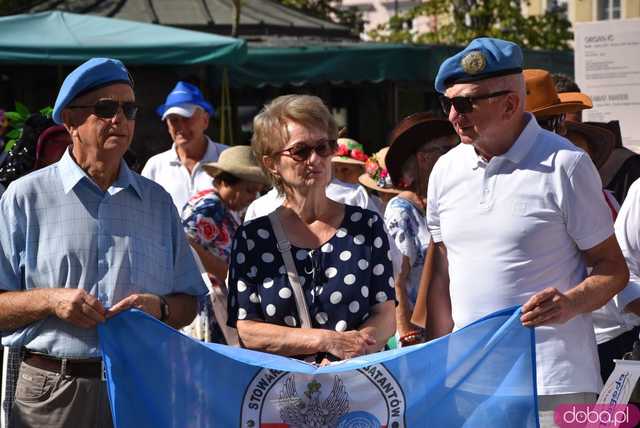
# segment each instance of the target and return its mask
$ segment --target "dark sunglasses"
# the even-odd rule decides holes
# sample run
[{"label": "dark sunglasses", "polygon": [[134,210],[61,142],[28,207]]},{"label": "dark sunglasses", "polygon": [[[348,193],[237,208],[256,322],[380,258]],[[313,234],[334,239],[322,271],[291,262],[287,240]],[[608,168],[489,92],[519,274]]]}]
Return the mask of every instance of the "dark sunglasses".
[{"label": "dark sunglasses", "polygon": [[488,99],[504,95],[513,91],[508,90],[504,90],[488,94],[469,97],[464,97],[460,96],[449,98],[443,95],[440,96],[440,102],[444,113],[448,116],[452,106],[455,107],[456,111],[461,114],[467,114],[472,112],[474,108],[474,102],[480,100]]},{"label": "dark sunglasses", "polygon": [[335,153],[338,147],[337,140],[320,140],[314,145],[303,143],[297,144],[290,148],[282,150],[273,154],[273,156],[284,155],[290,157],[297,162],[305,161],[310,157],[313,152],[322,157],[326,157]]},{"label": "dark sunglasses", "polygon": [[559,133],[560,127],[565,120],[565,114],[559,114],[561,115],[552,116],[545,118],[541,118],[537,119],[538,124],[544,129],[555,133]]},{"label": "dark sunglasses", "polygon": [[112,119],[116,114],[121,106],[125,117],[129,120],[135,120],[139,107],[138,105],[133,102],[121,102],[108,99],[100,100],[92,105],[82,105],[68,106],[69,109],[92,108],[94,114],[98,117],[105,119]]}]

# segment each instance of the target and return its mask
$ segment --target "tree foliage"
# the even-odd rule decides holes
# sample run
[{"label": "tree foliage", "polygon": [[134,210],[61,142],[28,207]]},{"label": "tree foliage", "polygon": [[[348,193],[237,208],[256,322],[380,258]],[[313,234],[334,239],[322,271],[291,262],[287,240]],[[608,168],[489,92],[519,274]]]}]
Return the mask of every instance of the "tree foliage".
[{"label": "tree foliage", "polygon": [[364,29],[364,21],[361,12],[354,7],[348,8],[342,7],[342,0],[277,0],[282,4],[318,18],[330,21],[348,27],[356,34],[362,33]]},{"label": "tree foliage", "polygon": [[[422,43],[463,45],[478,37],[495,37],[515,42],[524,47],[535,49],[560,50],[569,49],[569,43],[572,39],[571,24],[567,17],[567,4],[559,5],[554,2],[542,15],[524,17],[522,13],[520,0],[425,0],[403,14],[393,16],[387,23],[380,25],[367,34],[373,41],[403,43]],[[433,31],[420,33],[411,28],[413,20],[420,17],[426,17],[432,20]]]}]

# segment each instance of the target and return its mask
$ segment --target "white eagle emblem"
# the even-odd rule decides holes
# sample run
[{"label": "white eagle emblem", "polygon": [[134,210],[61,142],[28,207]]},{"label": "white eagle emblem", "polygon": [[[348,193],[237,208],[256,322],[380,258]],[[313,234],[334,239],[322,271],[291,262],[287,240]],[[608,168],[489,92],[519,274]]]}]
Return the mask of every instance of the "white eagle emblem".
[{"label": "white eagle emblem", "polygon": [[314,380],[308,383],[303,398],[299,397],[296,390],[295,379],[292,374],[285,380],[280,392],[279,400],[280,404],[280,418],[291,428],[333,428],[337,426],[339,420],[349,409],[349,397],[343,382],[338,376],[334,376],[333,388],[325,400],[320,400],[322,384]]}]

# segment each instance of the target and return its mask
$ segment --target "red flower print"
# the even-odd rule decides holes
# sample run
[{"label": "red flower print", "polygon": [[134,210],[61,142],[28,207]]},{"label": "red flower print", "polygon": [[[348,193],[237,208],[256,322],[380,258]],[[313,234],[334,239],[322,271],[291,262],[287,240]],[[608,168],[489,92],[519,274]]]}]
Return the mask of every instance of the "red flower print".
[{"label": "red flower print", "polygon": [[204,243],[210,243],[219,233],[219,229],[213,221],[213,220],[207,217],[201,217],[197,220],[196,227],[198,232],[198,236],[202,241]]},{"label": "red flower print", "polygon": [[230,236],[227,229],[224,224],[218,229],[219,233],[217,239],[218,244],[217,246],[221,248],[225,248],[229,245],[231,241]]}]

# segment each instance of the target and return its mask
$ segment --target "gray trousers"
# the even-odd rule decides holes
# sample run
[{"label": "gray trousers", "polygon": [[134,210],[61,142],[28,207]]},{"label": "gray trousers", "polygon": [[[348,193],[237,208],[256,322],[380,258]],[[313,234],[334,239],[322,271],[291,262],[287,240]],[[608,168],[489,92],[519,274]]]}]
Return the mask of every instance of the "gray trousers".
[{"label": "gray trousers", "polygon": [[51,372],[33,367],[23,362],[20,367],[16,390],[15,399],[12,410],[10,428],[34,428],[38,427],[59,428],[95,427],[100,428],[112,428],[113,426],[108,399],[107,384],[98,378],[79,378]]}]

